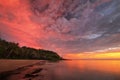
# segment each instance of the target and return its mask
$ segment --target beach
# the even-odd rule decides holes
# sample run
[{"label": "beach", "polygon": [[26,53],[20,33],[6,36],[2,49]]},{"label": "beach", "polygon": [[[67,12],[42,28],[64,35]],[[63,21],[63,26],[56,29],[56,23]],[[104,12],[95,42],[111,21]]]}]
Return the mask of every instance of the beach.
[{"label": "beach", "polygon": [[[0,74],[0,80],[120,80],[120,60],[64,60],[56,62],[52,62],[44,60],[2,60],[1,62],[0,69],[3,69],[1,73]],[[3,66],[7,66],[8,67],[6,67]],[[4,68],[3,68],[1,67],[5,67]]]}]

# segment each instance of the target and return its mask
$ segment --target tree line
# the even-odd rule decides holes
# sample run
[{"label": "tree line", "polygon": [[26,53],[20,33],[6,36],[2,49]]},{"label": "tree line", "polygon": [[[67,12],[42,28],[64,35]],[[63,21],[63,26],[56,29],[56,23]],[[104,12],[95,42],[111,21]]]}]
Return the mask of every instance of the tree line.
[{"label": "tree line", "polygon": [[61,57],[55,52],[47,50],[40,49],[36,49],[24,46],[22,47],[20,47],[18,43],[10,42],[8,42],[4,40],[0,39],[0,58],[3,59],[32,59],[47,60],[60,60],[63,58]]}]

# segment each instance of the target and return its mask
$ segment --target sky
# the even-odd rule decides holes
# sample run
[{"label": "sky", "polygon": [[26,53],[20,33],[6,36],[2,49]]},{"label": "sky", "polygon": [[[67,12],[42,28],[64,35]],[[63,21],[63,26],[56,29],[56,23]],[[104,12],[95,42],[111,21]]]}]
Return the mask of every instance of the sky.
[{"label": "sky", "polygon": [[54,51],[60,54],[61,55],[65,55],[68,57],[72,56],[71,57],[80,55],[84,56],[85,54],[89,54],[94,53],[101,54],[107,53],[118,54],[120,51],[120,5],[120,0],[0,0],[0,38],[5,39],[5,40],[14,42],[19,43],[20,46],[27,46],[35,48],[45,49]]}]

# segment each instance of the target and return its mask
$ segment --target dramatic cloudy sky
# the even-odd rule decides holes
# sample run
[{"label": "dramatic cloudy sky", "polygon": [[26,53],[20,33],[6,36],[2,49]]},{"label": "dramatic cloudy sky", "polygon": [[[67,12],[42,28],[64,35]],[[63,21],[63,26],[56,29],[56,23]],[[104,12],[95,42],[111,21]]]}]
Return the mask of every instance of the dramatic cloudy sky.
[{"label": "dramatic cloudy sky", "polygon": [[38,48],[46,49],[55,51],[61,54],[64,53],[79,53],[103,51],[114,50],[120,50],[120,0],[0,0],[0,37],[8,41],[18,42],[21,46],[28,46]]}]

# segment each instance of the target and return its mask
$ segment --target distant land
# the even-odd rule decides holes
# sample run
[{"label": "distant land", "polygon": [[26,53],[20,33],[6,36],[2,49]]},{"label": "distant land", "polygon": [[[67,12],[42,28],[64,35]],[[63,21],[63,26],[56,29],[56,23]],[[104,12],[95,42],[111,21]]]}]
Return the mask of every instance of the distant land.
[{"label": "distant land", "polygon": [[27,47],[26,46],[20,47],[18,43],[10,42],[8,42],[4,40],[0,39],[0,59],[30,59],[45,60],[54,60],[52,61],[56,60],[54,61],[58,60],[62,60],[63,58],[59,56],[56,52],[51,51],[42,49],[38,49]]}]

